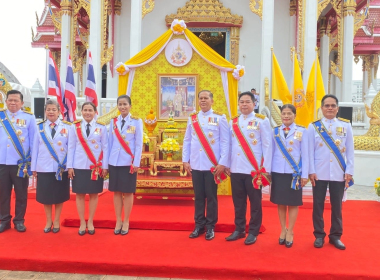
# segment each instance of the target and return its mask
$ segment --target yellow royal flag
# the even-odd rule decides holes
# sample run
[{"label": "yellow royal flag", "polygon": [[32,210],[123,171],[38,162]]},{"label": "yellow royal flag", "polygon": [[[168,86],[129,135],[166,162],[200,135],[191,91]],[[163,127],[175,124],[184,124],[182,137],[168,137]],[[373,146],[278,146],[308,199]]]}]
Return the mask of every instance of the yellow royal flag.
[{"label": "yellow royal flag", "polygon": [[[324,95],[325,95],[325,91],[323,81],[320,65],[318,58],[316,58],[317,62],[317,77],[315,74],[315,60],[312,67],[310,73],[308,81],[306,95],[309,111],[309,117],[311,121],[313,121],[317,119],[317,115],[318,111],[321,106],[321,101]],[[316,101],[315,98],[315,88],[317,93],[316,96]],[[314,117],[314,112],[316,112],[315,116]],[[316,84],[316,89],[315,87]]]},{"label": "yellow royal flag", "polygon": [[297,57],[297,55],[294,55],[294,61],[293,86],[293,90],[292,94],[294,95],[294,104],[293,104],[296,108],[297,115],[296,116],[295,122],[300,125],[307,127],[311,121],[309,112],[308,111],[308,106],[304,89],[302,79],[301,73]]},{"label": "yellow royal flag", "polygon": [[280,67],[275,55],[273,51],[272,56],[272,99],[280,100],[285,104],[291,104],[292,102],[292,97],[288,88],[287,84]]}]

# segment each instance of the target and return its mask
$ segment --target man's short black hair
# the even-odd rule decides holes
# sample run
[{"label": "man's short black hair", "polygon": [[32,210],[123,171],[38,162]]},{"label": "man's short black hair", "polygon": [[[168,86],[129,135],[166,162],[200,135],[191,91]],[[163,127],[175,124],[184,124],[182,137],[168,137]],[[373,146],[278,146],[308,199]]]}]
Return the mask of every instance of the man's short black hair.
[{"label": "man's short black hair", "polygon": [[199,98],[200,93],[204,92],[208,92],[209,94],[210,99],[213,99],[213,93],[209,90],[201,90],[200,92],[199,90],[198,97]]},{"label": "man's short black hair", "polygon": [[251,91],[256,91],[256,89],[254,88],[252,88]]},{"label": "man's short black hair", "polygon": [[336,96],[331,94],[328,94],[324,96],[323,97],[321,101],[321,106],[323,106],[325,99],[330,98],[331,98],[335,99],[337,107],[338,105],[339,107],[339,102],[337,97]]},{"label": "man's short black hair", "polygon": [[21,100],[23,103],[23,96],[21,92],[17,90],[11,90],[7,92],[7,100],[9,96],[10,95],[15,94],[19,94]]},{"label": "man's short black hair", "polygon": [[254,94],[249,91],[247,91],[242,93],[241,93],[238,98],[238,100],[240,100],[242,96],[247,95],[251,97],[253,103],[257,101],[256,100]]}]

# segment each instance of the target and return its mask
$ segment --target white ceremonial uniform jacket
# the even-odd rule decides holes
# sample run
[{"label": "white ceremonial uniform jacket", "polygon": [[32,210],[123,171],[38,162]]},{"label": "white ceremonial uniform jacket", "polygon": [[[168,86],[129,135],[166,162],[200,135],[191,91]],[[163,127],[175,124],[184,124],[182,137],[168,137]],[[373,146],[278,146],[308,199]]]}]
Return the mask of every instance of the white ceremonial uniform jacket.
[{"label": "white ceremonial uniform jacket", "polygon": [[[108,169],[108,147],[107,130],[106,126],[97,122],[93,119],[90,123],[90,133],[87,138],[86,129],[87,122],[84,120],[81,121],[81,128],[83,136],[92,152],[96,160],[98,161],[101,151],[103,151],[103,155],[102,166],[103,169]],[[69,134],[68,155],[67,168],[84,169],[90,169],[90,166],[93,164],[88,157],[80,142],[76,130],[75,122],[71,127],[71,130]]]},{"label": "white ceremonial uniform jacket", "polygon": [[[205,136],[208,140],[218,162],[218,164],[227,167],[229,166],[229,147],[228,124],[225,115],[217,113],[211,109],[206,112],[200,111],[197,115],[199,124],[203,131]],[[204,171],[209,171],[214,166],[209,159],[200,142],[192,125],[191,117],[189,117],[183,143],[182,161],[187,163],[190,162],[191,168],[195,170]]]},{"label": "white ceremonial uniform jacket", "polygon": [[109,164],[115,166],[130,166],[133,164],[134,167],[139,167],[141,159],[143,143],[143,127],[142,120],[137,118],[132,117],[130,113],[125,118],[125,122],[122,130],[121,128],[122,124],[122,116],[120,115],[117,119],[117,127],[124,141],[126,141],[131,151],[134,156],[134,159],[132,163],[132,157],[124,150],[115,134],[113,126],[113,118],[111,121],[109,132],[108,143],[109,147]]},{"label": "white ceremonial uniform jacket", "polygon": [[330,120],[322,117],[322,121],[327,130],[331,132],[331,136],[335,141],[338,145],[346,162],[346,172],[342,170],[337,159],[316,130],[312,122],[308,129],[310,164],[309,167],[309,174],[316,174],[318,179],[318,180],[335,181],[344,181],[344,175],[345,173],[352,175],[354,174],[354,148],[353,135],[351,125],[347,120],[344,120],[335,118]]},{"label": "white ceremonial uniform jacket", "polygon": [[[285,147],[298,165],[301,157],[302,157],[301,178],[308,179],[309,162],[308,137],[306,128],[297,125],[294,123],[289,126],[290,129],[286,138],[285,137],[284,128],[286,127],[283,123],[279,128],[280,137]],[[273,143],[272,172],[275,172],[283,174],[291,174],[295,172],[284,156],[279,147],[275,139],[274,129],[273,131],[273,137],[272,139]]]},{"label": "white ceremonial uniform jacket", "polygon": [[[38,123],[37,127],[38,131],[35,134],[34,141],[32,157],[31,166],[31,171],[44,172],[56,172],[58,168],[58,164],[50,153],[41,136]],[[51,136],[51,132],[52,130],[50,126],[52,122],[48,120],[44,121],[43,124],[46,137],[51,144],[55,151],[59,159],[60,163],[62,163],[68,151],[68,145],[69,133],[72,133],[71,128],[72,124],[68,122],[62,121],[58,119],[54,123],[56,124],[55,128],[56,132],[53,139]]]},{"label": "white ceremonial uniform jacket", "polygon": [[[272,153],[272,129],[268,119],[262,115],[253,113],[246,115],[240,114],[238,122],[239,126],[249,145],[256,159],[258,166],[261,166],[262,156],[264,158],[263,166],[268,174],[271,172]],[[231,173],[251,174],[251,172],[255,169],[245,155],[243,150],[238,141],[232,127],[232,119],[230,122],[230,131],[229,135],[231,140],[231,162],[230,169]],[[249,121],[258,124],[254,127],[248,127]]]},{"label": "white ceremonial uniform jacket", "polygon": [[[32,155],[33,143],[35,134],[37,130],[35,116],[31,113],[20,110],[16,113],[12,113],[8,110],[4,110],[9,120],[13,126],[16,132],[21,131],[19,138],[23,146],[24,151],[26,156],[30,149],[30,155]],[[13,165],[17,165],[17,161],[21,159],[11,139],[9,138],[7,132],[0,121],[0,164]]]}]

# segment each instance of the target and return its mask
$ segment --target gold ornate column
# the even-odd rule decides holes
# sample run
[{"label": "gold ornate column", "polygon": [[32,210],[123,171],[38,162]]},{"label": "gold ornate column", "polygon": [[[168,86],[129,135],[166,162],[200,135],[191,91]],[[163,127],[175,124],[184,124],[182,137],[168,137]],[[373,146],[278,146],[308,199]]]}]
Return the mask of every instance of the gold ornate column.
[{"label": "gold ornate column", "polygon": [[231,45],[230,56],[230,62],[235,65],[239,64],[239,51],[240,33],[240,28],[238,27],[231,27],[231,40],[230,47]]},{"label": "gold ornate column", "polygon": [[304,47],[305,27],[305,0],[298,0],[297,11],[298,32],[297,37],[297,53],[299,56],[299,65],[302,71],[303,71],[304,65]]},{"label": "gold ornate column", "polygon": [[149,13],[153,11],[155,5],[155,1],[153,0],[143,0],[142,3],[142,18],[143,18]]}]

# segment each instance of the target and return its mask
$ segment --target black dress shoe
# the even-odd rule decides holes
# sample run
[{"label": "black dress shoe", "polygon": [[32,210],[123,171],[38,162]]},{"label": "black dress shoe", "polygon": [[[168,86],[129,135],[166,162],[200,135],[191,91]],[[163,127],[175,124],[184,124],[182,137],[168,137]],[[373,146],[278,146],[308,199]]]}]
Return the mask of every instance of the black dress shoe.
[{"label": "black dress shoe", "polygon": [[324,239],[322,238],[316,238],[315,242],[314,243],[314,247],[317,248],[322,248],[324,243]]},{"label": "black dress shoe", "polygon": [[346,249],[345,245],[338,239],[334,240],[330,239],[329,242],[329,243],[334,245],[337,249],[344,250]]},{"label": "black dress shoe", "polygon": [[51,232],[51,229],[53,225],[49,226],[51,227],[45,228],[44,229],[44,233],[48,233]]},{"label": "black dress shoe", "polygon": [[290,242],[288,241],[285,242],[285,247],[287,248],[291,248],[293,244],[293,241]]},{"label": "black dress shoe", "polygon": [[78,233],[81,237],[82,236],[86,234],[86,230],[79,230]]},{"label": "black dress shoe", "polygon": [[88,230],[88,234],[93,235],[95,234],[95,228],[92,230]]},{"label": "black dress shoe", "polygon": [[58,233],[60,231],[60,227],[56,228],[53,227],[52,232],[54,233]]},{"label": "black dress shoe", "polygon": [[189,238],[195,238],[199,237],[199,235],[203,234],[205,232],[204,228],[198,228],[196,227],[193,232],[189,235]]},{"label": "black dress shoe", "polygon": [[250,245],[254,244],[257,240],[257,237],[250,233],[249,233],[247,237],[244,242],[245,245]]},{"label": "black dress shoe", "polygon": [[22,223],[18,223],[20,224],[15,224],[15,229],[19,232],[25,232],[26,230],[26,228],[24,224]]},{"label": "black dress shoe", "polygon": [[225,238],[227,242],[228,241],[235,241],[239,239],[243,238],[247,235],[246,234],[245,232],[234,231],[232,234]]},{"label": "black dress shoe", "polygon": [[214,239],[215,236],[214,229],[208,229],[205,236],[205,239],[209,241],[213,239]]},{"label": "black dress shoe", "polygon": [[6,230],[10,229],[11,227],[10,223],[3,222],[5,223],[0,223],[0,233],[4,232]]}]

